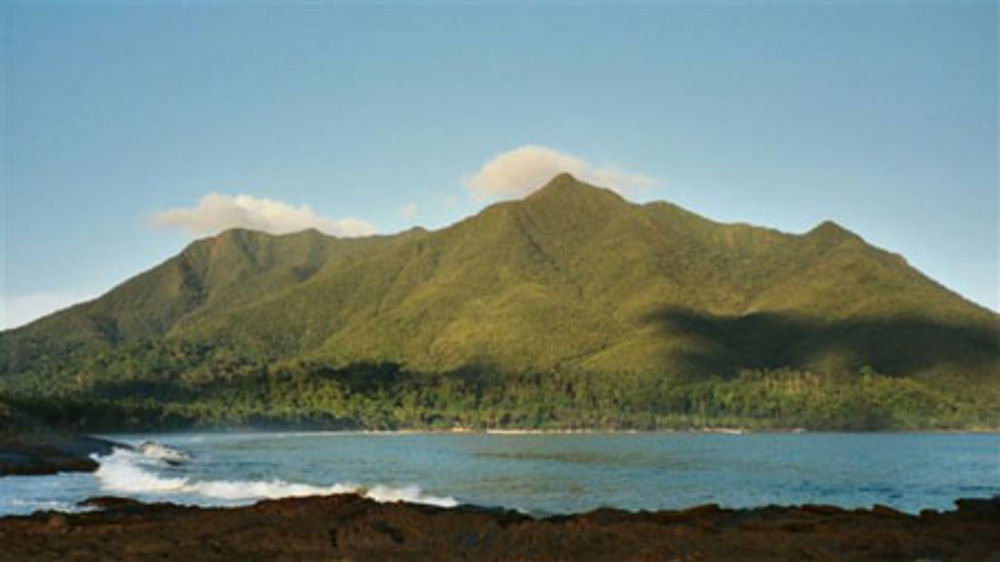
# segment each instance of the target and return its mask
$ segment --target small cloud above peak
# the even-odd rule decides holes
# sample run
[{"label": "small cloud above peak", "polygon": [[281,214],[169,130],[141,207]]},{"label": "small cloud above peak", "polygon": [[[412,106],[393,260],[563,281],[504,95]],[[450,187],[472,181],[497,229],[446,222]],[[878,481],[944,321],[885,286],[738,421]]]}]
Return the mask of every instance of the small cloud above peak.
[{"label": "small cloud above peak", "polygon": [[511,199],[525,196],[546,184],[554,178],[564,175],[589,183],[610,188],[620,192],[625,192],[654,184],[656,180],[643,174],[627,173],[614,166],[595,166],[574,155],[539,145],[525,145],[508,152],[501,153],[483,164],[477,172],[462,179],[464,184],[478,199]]},{"label": "small cloud above peak", "polygon": [[148,222],[153,226],[178,229],[193,237],[213,234],[232,228],[242,228],[262,231],[274,234],[283,234],[312,228],[328,234],[345,237],[367,236],[375,232],[374,226],[367,222],[353,217],[334,219],[319,215],[305,205],[296,206],[272,199],[254,197],[246,194],[232,195],[209,193],[201,198],[194,207],[169,209],[152,215]]}]

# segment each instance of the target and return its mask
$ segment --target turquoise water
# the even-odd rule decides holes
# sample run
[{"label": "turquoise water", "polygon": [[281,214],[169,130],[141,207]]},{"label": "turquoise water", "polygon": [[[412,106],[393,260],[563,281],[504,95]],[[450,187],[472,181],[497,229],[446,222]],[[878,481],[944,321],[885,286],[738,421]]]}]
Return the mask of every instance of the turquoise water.
[{"label": "turquoise water", "polygon": [[117,453],[104,459],[97,474],[63,474],[52,477],[0,477],[0,514],[28,513],[37,509],[71,509],[75,502],[94,495],[124,495],[148,500],[207,505],[240,505],[268,497],[358,491],[383,501],[403,499],[447,506],[462,503],[509,507],[536,514],[576,512],[607,505],[630,510],[676,508],[713,502],[729,507],[813,503],[865,508],[879,502],[912,513],[924,508],[951,509],[957,497],[988,497],[1000,493],[1000,434],[756,434],[734,435],[685,433],[484,435],[462,434],[257,433],[253,434],[205,434],[119,435],[110,438],[134,444],[150,438],[193,454],[195,461],[178,467],[135,453]]}]

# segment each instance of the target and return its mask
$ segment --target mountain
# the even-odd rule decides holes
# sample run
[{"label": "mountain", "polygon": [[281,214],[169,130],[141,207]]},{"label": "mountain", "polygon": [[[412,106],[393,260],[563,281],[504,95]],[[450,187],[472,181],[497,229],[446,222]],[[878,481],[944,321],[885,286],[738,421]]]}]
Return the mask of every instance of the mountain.
[{"label": "mountain", "polygon": [[[715,223],[669,203],[631,204],[615,193],[562,174],[523,200],[497,204],[438,232],[415,229],[391,236],[340,239],[311,230],[282,236],[235,229],[195,242],[164,263],[123,283],[103,296],[0,335],[0,351],[7,359],[0,372],[0,384],[17,389],[20,380],[50,374],[56,381],[85,375],[67,363],[105,369],[108,356],[120,363],[141,346],[195,346],[235,361],[253,360],[266,364],[298,360],[340,369],[359,364],[394,364],[407,371],[432,374],[479,370],[515,376],[581,372],[601,377],[650,377],[677,382],[736,377],[741,371],[786,369],[830,375],[865,371],[927,381],[958,379],[994,385],[1000,372],[1000,316],[963,299],[910,267],[902,257],[877,248],[831,221],[800,235],[747,225]],[[147,365],[132,365],[129,377],[156,369]]]}]

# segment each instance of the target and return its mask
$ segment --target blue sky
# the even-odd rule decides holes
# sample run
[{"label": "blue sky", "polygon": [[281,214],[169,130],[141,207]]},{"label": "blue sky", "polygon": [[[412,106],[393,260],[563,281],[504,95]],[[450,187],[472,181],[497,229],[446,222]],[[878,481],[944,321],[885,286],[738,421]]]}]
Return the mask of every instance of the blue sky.
[{"label": "blue sky", "polygon": [[996,3],[927,3],[836,6],[822,3],[672,4],[627,7],[558,5],[470,6],[256,5],[196,2],[131,5],[2,2],[2,294],[6,327],[105,290],[179,251],[192,238],[233,221],[287,229],[304,222],[343,234],[444,226],[501,197],[515,196],[530,172],[568,162],[584,175],[614,183],[634,201],[665,199],[716,220],[748,222],[798,233],[831,218],[879,246],[901,253],[921,271],[977,303],[998,308],[998,36]]}]

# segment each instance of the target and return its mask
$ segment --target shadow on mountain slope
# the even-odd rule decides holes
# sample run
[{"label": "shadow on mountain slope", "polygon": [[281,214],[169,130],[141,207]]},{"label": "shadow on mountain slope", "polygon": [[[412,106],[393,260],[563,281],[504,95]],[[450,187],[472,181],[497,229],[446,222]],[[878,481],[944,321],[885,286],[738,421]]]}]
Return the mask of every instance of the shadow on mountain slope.
[{"label": "shadow on mountain slope", "polygon": [[658,328],[665,338],[685,333],[699,344],[688,346],[666,359],[665,370],[676,370],[680,364],[683,375],[698,376],[713,374],[732,376],[742,369],[771,369],[787,367],[825,372],[855,372],[866,366],[885,375],[906,376],[934,372],[981,376],[1000,374],[1000,326],[972,324],[953,324],[912,316],[889,318],[861,318],[827,321],[789,314],[759,313],[737,316],[718,316],[677,307],[664,307],[644,317],[644,322]]}]

